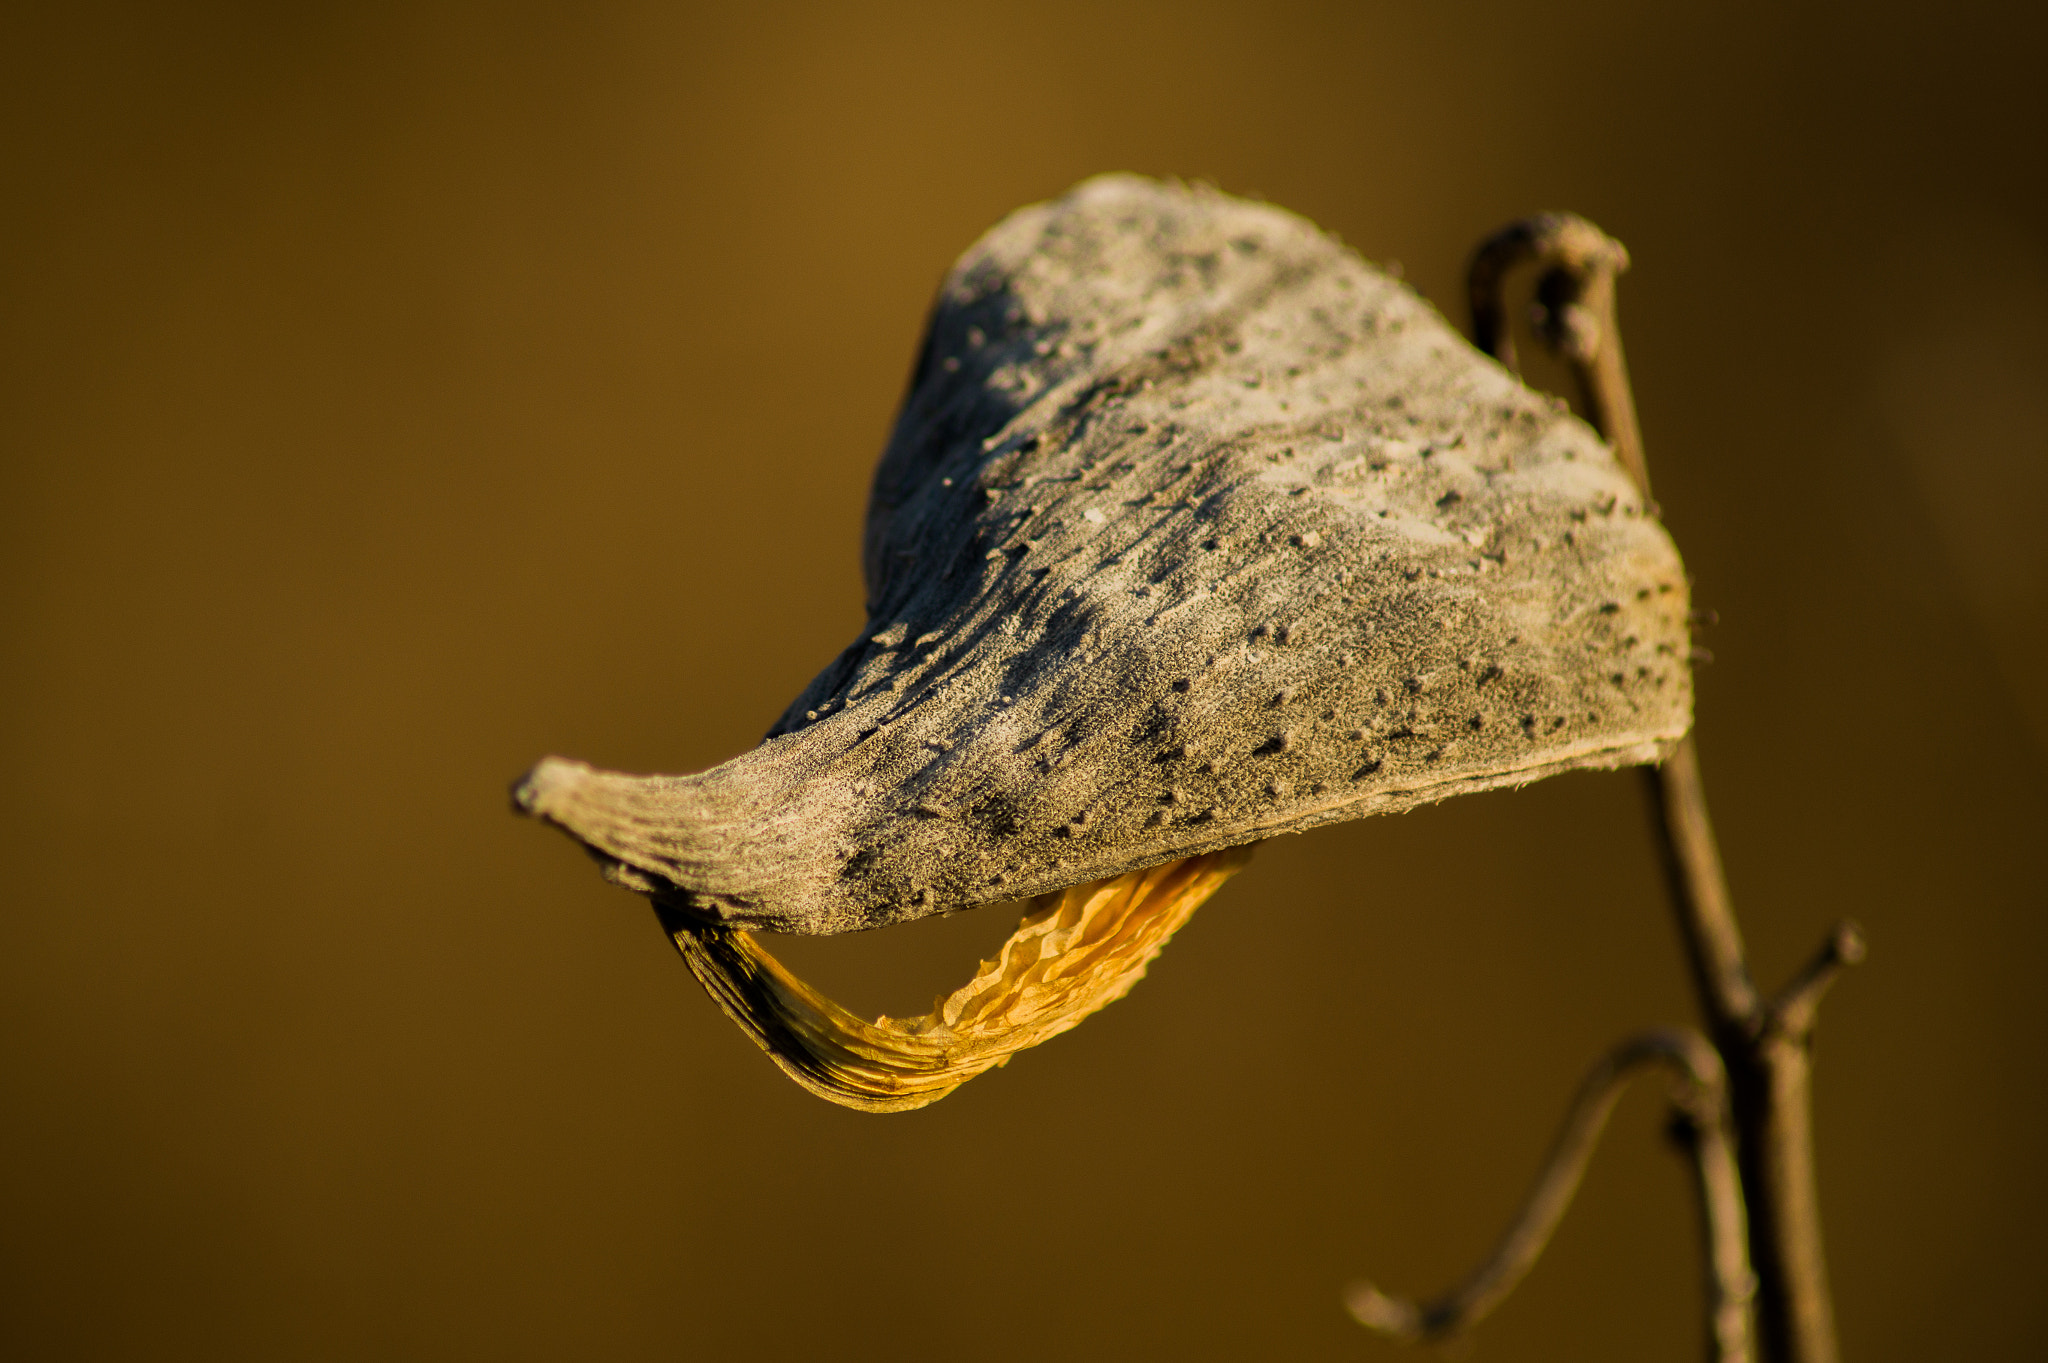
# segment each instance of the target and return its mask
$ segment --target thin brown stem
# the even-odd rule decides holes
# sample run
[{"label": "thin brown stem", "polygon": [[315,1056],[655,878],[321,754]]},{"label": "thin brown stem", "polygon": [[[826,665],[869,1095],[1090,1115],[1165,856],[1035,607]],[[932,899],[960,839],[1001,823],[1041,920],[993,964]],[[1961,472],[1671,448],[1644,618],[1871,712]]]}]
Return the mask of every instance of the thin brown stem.
[{"label": "thin brown stem", "polygon": [[1685,1110],[1677,1132],[1692,1148],[1706,1241],[1707,1319],[1707,1357],[1720,1363],[1747,1362],[1754,1358],[1754,1300],[1758,1281],[1750,1260],[1748,1220],[1738,1162],[1732,1138],[1725,1082],[1711,1110]]},{"label": "thin brown stem", "polygon": [[1631,1078],[1649,1068],[1664,1067],[1674,1075],[1673,1105],[1683,1143],[1692,1156],[1708,1244],[1709,1358],[1716,1363],[1751,1363],[1750,1304],[1755,1280],[1750,1268],[1741,1184],[1727,1125],[1727,1089],[1724,1069],[1714,1048],[1695,1031],[1653,1031],[1628,1039],[1601,1059],[1583,1081],[1551,1151],[1519,1213],[1490,1255],[1454,1289],[1427,1304],[1389,1295],[1368,1282],[1355,1284],[1349,1295],[1349,1310],[1362,1324],[1393,1338],[1410,1341],[1440,1341],[1467,1331],[1503,1301],[1536,1262],[1569,1207],[1615,1105]]},{"label": "thin brown stem", "polygon": [[[1695,983],[1727,1070],[1749,1221],[1750,1252],[1759,1276],[1758,1309],[1764,1356],[1773,1363],[1835,1363],[1838,1352],[1823,1252],[1812,1146],[1810,1033],[1817,1001],[1840,968],[1861,958],[1863,941],[1851,924],[1838,929],[1818,960],[1774,1003],[1766,1004],[1751,979],[1708,814],[1696,748],[1688,735],[1646,781],[1661,851]],[[1475,341],[1512,368],[1515,362],[1505,301],[1506,276],[1522,264],[1538,267],[1538,334],[1572,365],[1588,414],[1648,498],[1647,464],[1620,341],[1614,282],[1628,262],[1626,251],[1589,222],[1569,215],[1545,215],[1514,224],[1481,246],[1469,274]]]},{"label": "thin brown stem", "polygon": [[1690,734],[1671,749],[1661,765],[1640,769],[1657,844],[1696,987],[1715,1035],[1752,1032],[1761,1013],[1761,997],[1751,977],[1706,803],[1697,750]]}]

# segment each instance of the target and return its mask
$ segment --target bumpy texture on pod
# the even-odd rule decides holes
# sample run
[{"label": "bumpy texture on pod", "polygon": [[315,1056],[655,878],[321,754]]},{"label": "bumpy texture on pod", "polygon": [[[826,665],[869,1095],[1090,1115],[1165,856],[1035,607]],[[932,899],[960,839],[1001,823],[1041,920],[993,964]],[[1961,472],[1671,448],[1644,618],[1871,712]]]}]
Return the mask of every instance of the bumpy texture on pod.
[{"label": "bumpy texture on pod", "polygon": [[1686,577],[1671,541],[1593,431],[1471,347],[1414,293],[1293,214],[1197,188],[1108,176],[1010,216],[967,253],[944,283],[906,402],[875,478],[865,544],[870,624],[751,752],[696,776],[627,776],[548,758],[517,787],[518,804],[582,840],[616,880],[706,921],[798,933],[840,933],[1030,895],[1288,832],[1576,769],[1652,761],[1690,726]]}]

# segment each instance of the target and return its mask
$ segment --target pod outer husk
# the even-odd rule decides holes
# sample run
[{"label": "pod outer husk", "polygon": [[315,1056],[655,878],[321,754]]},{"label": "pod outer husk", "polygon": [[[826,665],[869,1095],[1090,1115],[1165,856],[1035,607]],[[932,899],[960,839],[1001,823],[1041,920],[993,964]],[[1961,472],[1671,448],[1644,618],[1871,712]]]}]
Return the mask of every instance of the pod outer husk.
[{"label": "pod outer husk", "polygon": [[1211,191],[1118,175],[1013,214],[963,257],[942,288],[906,402],[875,478],[865,543],[870,625],[785,713],[760,748],[696,776],[628,776],[549,758],[515,789],[518,804],[578,837],[616,880],[709,923],[811,934],[866,929],[975,904],[1033,896],[1276,835],[1581,768],[1652,762],[1691,725],[1687,580],[1673,542],[1592,430],[1470,346],[1416,294],[1295,215]]}]

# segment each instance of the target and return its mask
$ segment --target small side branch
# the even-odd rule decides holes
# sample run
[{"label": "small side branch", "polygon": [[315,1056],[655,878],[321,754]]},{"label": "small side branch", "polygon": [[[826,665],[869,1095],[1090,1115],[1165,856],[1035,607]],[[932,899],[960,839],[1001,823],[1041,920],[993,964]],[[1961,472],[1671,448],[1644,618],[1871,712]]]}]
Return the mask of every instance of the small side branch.
[{"label": "small side branch", "polygon": [[1364,1325],[1398,1340],[1432,1342],[1455,1337],[1488,1315],[1534,1266],[1572,1201],[1615,1104],[1630,1080],[1647,1069],[1664,1068],[1674,1076],[1673,1102],[1680,1136],[1693,1158],[1706,1232],[1710,1313],[1710,1357],[1718,1363],[1751,1363],[1750,1306],[1755,1280],[1750,1268],[1741,1184],[1728,1132],[1726,1078],[1717,1052],[1702,1036],[1689,1030],[1658,1030],[1632,1037],[1604,1056],[1582,1083],[1556,1141],[1517,1218],[1488,1257],[1454,1289],[1427,1304],[1392,1296],[1365,1282],[1353,1285],[1347,1301],[1352,1314]]},{"label": "small side branch", "polygon": [[1863,960],[1866,946],[1860,926],[1852,920],[1845,919],[1838,923],[1830,937],[1802,972],[1795,978],[1772,1004],[1769,1016],[1774,1030],[1802,1043],[1809,1039],[1821,998],[1842,970]]}]

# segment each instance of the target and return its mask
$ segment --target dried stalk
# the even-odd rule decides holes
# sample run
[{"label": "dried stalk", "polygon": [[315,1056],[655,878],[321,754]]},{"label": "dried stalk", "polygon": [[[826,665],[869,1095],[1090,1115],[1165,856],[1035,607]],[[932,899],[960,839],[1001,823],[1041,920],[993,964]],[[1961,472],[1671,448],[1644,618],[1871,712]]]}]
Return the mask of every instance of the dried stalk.
[{"label": "dried stalk", "polygon": [[1585,1078],[1547,1160],[1518,1216],[1489,1257],[1456,1288],[1427,1304],[1392,1296],[1363,1281],[1353,1286],[1348,1303],[1353,1316],[1370,1328],[1402,1341],[1439,1342],[1462,1334],[1491,1312],[1520,1282],[1550,1240],[1576,1192],[1610,1114],[1629,1080],[1646,1069],[1661,1066],[1673,1072],[1674,1129],[1693,1157],[1708,1247],[1709,1357],[1720,1363],[1751,1363],[1750,1301],[1756,1284],[1748,1259],[1746,1222],[1739,1175],[1727,1126],[1727,1088],[1723,1066],[1714,1048],[1695,1031],[1653,1031],[1628,1039],[1603,1058]]},{"label": "dried stalk", "polygon": [[[1750,975],[1707,810],[1696,748],[1690,735],[1645,775],[1653,822],[1701,1006],[1730,1079],[1730,1097],[1749,1226],[1749,1249],[1759,1277],[1757,1301],[1763,1357],[1771,1363],[1836,1363],[1838,1351],[1823,1251],[1812,1145],[1810,1037],[1819,998],[1839,969],[1862,958],[1862,939],[1853,922],[1839,925],[1812,965],[1776,1000],[1765,1002]],[[1623,247],[1582,218],[1549,214],[1516,223],[1486,242],[1474,258],[1469,283],[1477,346],[1515,366],[1502,286],[1509,271],[1527,263],[1543,270],[1536,289],[1538,334],[1572,366],[1589,416],[1648,498],[1647,466],[1616,319],[1615,280],[1629,262]]]}]

